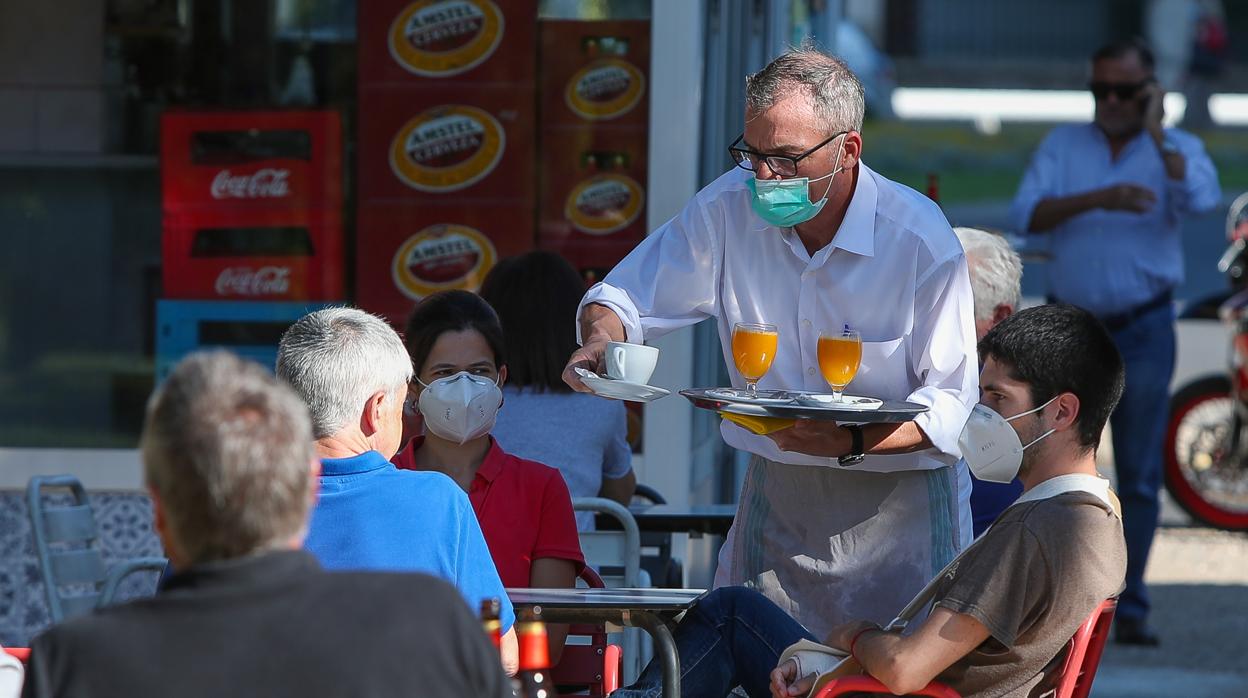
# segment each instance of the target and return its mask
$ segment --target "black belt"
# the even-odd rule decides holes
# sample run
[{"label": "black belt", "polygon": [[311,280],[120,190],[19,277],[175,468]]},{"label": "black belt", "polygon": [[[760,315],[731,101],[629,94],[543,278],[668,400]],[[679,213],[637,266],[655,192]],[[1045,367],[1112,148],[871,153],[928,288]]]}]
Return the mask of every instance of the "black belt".
[{"label": "black belt", "polygon": [[[1168,289],[1155,297],[1141,304],[1122,312],[1096,316],[1110,332],[1118,331],[1126,327],[1136,320],[1152,311],[1172,303],[1172,291]],[[1064,302],[1053,296],[1047,296],[1047,302],[1052,303]]]}]

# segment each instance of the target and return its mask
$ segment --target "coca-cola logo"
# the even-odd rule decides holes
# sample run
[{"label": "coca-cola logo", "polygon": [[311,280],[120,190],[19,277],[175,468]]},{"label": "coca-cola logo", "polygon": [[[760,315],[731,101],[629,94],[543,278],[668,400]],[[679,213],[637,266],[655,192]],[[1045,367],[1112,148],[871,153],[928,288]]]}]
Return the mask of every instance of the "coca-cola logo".
[{"label": "coca-cola logo", "polygon": [[634,179],[620,174],[606,174],[592,177],[577,184],[568,195],[565,205],[565,216],[577,230],[590,235],[607,235],[618,231],[632,224],[641,215],[644,199],[644,190]]},{"label": "coca-cola logo", "polygon": [[238,198],[242,199],[259,198],[283,198],[290,195],[289,181],[290,169],[264,168],[250,174],[233,175],[229,169],[219,171],[211,183],[211,196],[216,199]]},{"label": "coca-cola logo", "polygon": [[573,75],[565,91],[565,99],[570,109],[583,118],[591,120],[611,119],[622,115],[634,108],[640,100],[644,90],[645,78],[639,69],[626,61],[616,58],[608,58],[594,61]]},{"label": "coca-cola logo", "polygon": [[476,290],[488,270],[493,266],[496,255],[495,247],[482,233],[468,226],[455,224],[439,224],[425,228],[404,242],[396,252],[392,266],[393,277],[397,287],[410,298],[418,299],[440,290],[451,289]]},{"label": "coca-cola logo", "polygon": [[489,174],[501,159],[505,143],[505,135],[501,125],[491,114],[477,107],[465,105],[447,105],[430,109],[409,120],[394,137],[390,150],[391,169],[401,181],[415,189],[428,192],[449,192],[468,187]]},{"label": "coca-cola logo", "polygon": [[289,293],[291,271],[289,267],[266,266],[255,269],[244,267],[230,267],[222,270],[215,283],[215,291],[220,296],[281,296]]},{"label": "coca-cola logo", "polygon": [[492,0],[419,0],[410,4],[399,13],[391,25],[389,33],[389,46],[392,57],[405,69],[415,74],[427,77],[443,77],[458,74],[475,67],[493,54],[503,35],[503,14]]}]

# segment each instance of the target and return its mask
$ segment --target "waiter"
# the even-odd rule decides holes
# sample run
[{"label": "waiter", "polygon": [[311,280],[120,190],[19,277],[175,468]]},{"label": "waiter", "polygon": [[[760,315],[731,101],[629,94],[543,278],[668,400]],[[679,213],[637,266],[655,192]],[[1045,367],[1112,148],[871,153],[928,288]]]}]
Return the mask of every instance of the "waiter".
[{"label": "waiter", "polygon": [[[850,389],[853,394],[921,403],[930,409],[911,423],[842,427],[830,422],[798,421],[794,427],[761,437],[725,421],[721,430],[728,444],[753,453],[735,521],[720,556],[715,586],[744,584],[760,590],[818,636],[853,617],[886,622],[970,539],[969,476],[958,463],[958,436],[978,395],[972,293],[962,249],[940,209],[927,198],[872,171],[861,160],[864,98],[861,84],[842,61],[805,47],[785,53],[746,81],[745,132],[728,148],[738,165],[699,192],[678,215],[654,232],[584,297],[577,317],[582,347],[571,356],[563,378],[575,389],[586,390],[573,369],[582,367],[601,372],[607,341],[641,342],[710,317],[716,319],[729,367],[732,327],[738,322],[776,324],[779,334],[778,355],[759,387],[827,392],[816,355],[818,335],[848,325],[862,334],[862,362]],[[840,466],[838,456],[866,454],[856,465]]]}]

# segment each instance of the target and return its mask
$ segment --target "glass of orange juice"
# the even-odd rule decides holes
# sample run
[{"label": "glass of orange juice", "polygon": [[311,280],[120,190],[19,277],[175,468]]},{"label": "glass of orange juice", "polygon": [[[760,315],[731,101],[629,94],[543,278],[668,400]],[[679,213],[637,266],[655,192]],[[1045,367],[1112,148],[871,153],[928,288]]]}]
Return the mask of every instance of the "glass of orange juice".
[{"label": "glass of orange juice", "polygon": [[775,325],[756,323],[736,323],[733,328],[732,341],[732,352],[736,367],[746,382],[746,390],[750,398],[757,397],[757,383],[769,370],[774,360],[778,344],[778,331]]},{"label": "glass of orange juice", "polygon": [[834,402],[842,402],[842,391],[854,378],[861,362],[861,337],[859,333],[845,325],[842,331],[835,333],[821,333],[818,340],[817,355],[820,368],[824,378],[832,389]]}]

